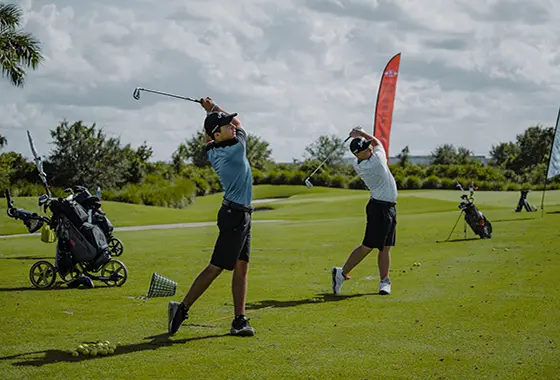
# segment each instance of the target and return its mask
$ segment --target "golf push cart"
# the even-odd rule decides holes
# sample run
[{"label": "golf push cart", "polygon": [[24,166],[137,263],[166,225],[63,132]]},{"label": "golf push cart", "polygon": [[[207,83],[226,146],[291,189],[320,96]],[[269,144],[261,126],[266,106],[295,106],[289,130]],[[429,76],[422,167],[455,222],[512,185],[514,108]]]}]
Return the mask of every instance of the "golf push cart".
[{"label": "golf push cart", "polygon": [[102,281],[108,286],[122,286],[128,278],[128,271],[123,262],[113,259],[106,234],[100,226],[88,218],[88,211],[72,197],[58,198],[50,196],[50,192],[39,197],[38,206],[44,208],[45,214],[49,210],[53,214],[49,217],[40,215],[34,212],[15,207],[9,190],[5,191],[8,206],[7,215],[15,220],[22,220],[30,233],[35,233],[45,226],[42,232],[42,241],[49,243],[57,241],[55,261],[54,265],[48,261],[42,260],[35,263],[31,268],[29,274],[31,283],[37,288],[46,289],[52,287],[55,283],[57,275],[71,287],[81,284],[76,280],[87,279],[93,287],[93,280]]}]

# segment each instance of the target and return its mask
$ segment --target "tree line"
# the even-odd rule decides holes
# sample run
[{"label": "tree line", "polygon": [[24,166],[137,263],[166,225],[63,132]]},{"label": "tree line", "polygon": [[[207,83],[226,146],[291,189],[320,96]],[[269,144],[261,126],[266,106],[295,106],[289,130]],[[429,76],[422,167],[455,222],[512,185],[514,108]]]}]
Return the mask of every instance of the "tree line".
[{"label": "tree line", "polygon": [[[104,199],[163,206],[185,207],[196,197],[221,191],[217,176],[210,166],[205,151],[206,144],[203,131],[197,132],[179,144],[168,161],[152,161],[153,150],[146,142],[135,148],[116,137],[108,137],[103,129],[94,124],[89,126],[80,121],[71,123],[65,120],[50,131],[52,150],[44,159],[44,168],[52,188],[62,196],[63,189],[77,185],[87,186],[91,191],[101,187]],[[458,181],[463,184],[474,182],[482,190],[518,190],[524,188],[540,188],[543,184],[554,132],[554,128],[536,125],[517,135],[515,141],[501,143],[491,147],[487,166],[474,157],[473,153],[464,147],[445,144],[436,147],[431,153],[431,164],[412,165],[407,145],[398,156],[398,162],[389,166],[400,189],[453,189]],[[324,160],[329,158],[312,180],[316,186],[365,189],[365,185],[355,173],[350,162],[344,158],[347,148],[340,137],[333,135],[320,136],[306,147],[302,159],[286,163],[278,163],[273,160],[270,144],[259,136],[249,133],[248,139],[247,156],[253,171],[254,184],[279,184],[302,185],[305,178]],[[0,154],[0,189],[10,188],[15,195],[24,196],[38,195],[43,192],[34,162],[19,153],[8,151]],[[6,149],[8,141],[0,136],[0,148]],[[556,178],[548,188],[560,188],[560,183]]]}]

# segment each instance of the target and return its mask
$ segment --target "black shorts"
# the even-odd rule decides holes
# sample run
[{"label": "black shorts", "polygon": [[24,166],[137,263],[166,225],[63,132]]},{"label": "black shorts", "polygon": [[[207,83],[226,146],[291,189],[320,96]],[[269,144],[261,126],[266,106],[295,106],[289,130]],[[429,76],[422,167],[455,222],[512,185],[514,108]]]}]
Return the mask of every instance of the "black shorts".
[{"label": "black shorts", "polygon": [[237,260],[242,260],[249,263],[250,243],[251,217],[251,211],[240,207],[222,205],[218,213],[217,219],[217,223],[219,230],[219,235],[216,242],[211,260],[211,264],[227,270],[234,270]]},{"label": "black shorts", "polygon": [[394,246],[396,242],[396,228],[397,220],[395,203],[380,201],[371,198],[366,207],[366,212],[367,220],[364,238],[362,244],[363,245],[369,248],[375,248],[381,250],[386,246]]}]

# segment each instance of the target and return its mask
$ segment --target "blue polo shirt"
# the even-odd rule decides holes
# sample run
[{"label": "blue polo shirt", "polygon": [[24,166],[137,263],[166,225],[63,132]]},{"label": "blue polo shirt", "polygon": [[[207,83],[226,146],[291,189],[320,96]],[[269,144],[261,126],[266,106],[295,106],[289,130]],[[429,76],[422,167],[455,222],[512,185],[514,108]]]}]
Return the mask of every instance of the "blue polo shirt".
[{"label": "blue polo shirt", "polygon": [[234,139],[217,143],[213,142],[209,143],[206,148],[209,161],[217,174],[224,191],[224,199],[236,203],[249,207],[252,201],[252,172],[246,155],[247,147],[247,132],[242,128],[238,128]]}]

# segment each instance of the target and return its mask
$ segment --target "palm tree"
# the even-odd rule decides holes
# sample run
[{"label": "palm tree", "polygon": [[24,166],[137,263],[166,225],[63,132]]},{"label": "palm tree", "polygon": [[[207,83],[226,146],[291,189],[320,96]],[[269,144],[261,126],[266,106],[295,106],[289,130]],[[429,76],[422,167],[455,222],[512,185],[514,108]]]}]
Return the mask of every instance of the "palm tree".
[{"label": "palm tree", "polygon": [[0,149],[7,145],[7,140],[4,136],[0,135]]},{"label": "palm tree", "polygon": [[19,29],[22,17],[22,10],[19,6],[12,4],[4,4],[0,3],[0,69],[3,77],[7,77],[15,87],[23,87],[26,72],[24,68],[29,68],[36,69],[43,60],[40,50],[40,42],[30,34],[24,32]]}]

